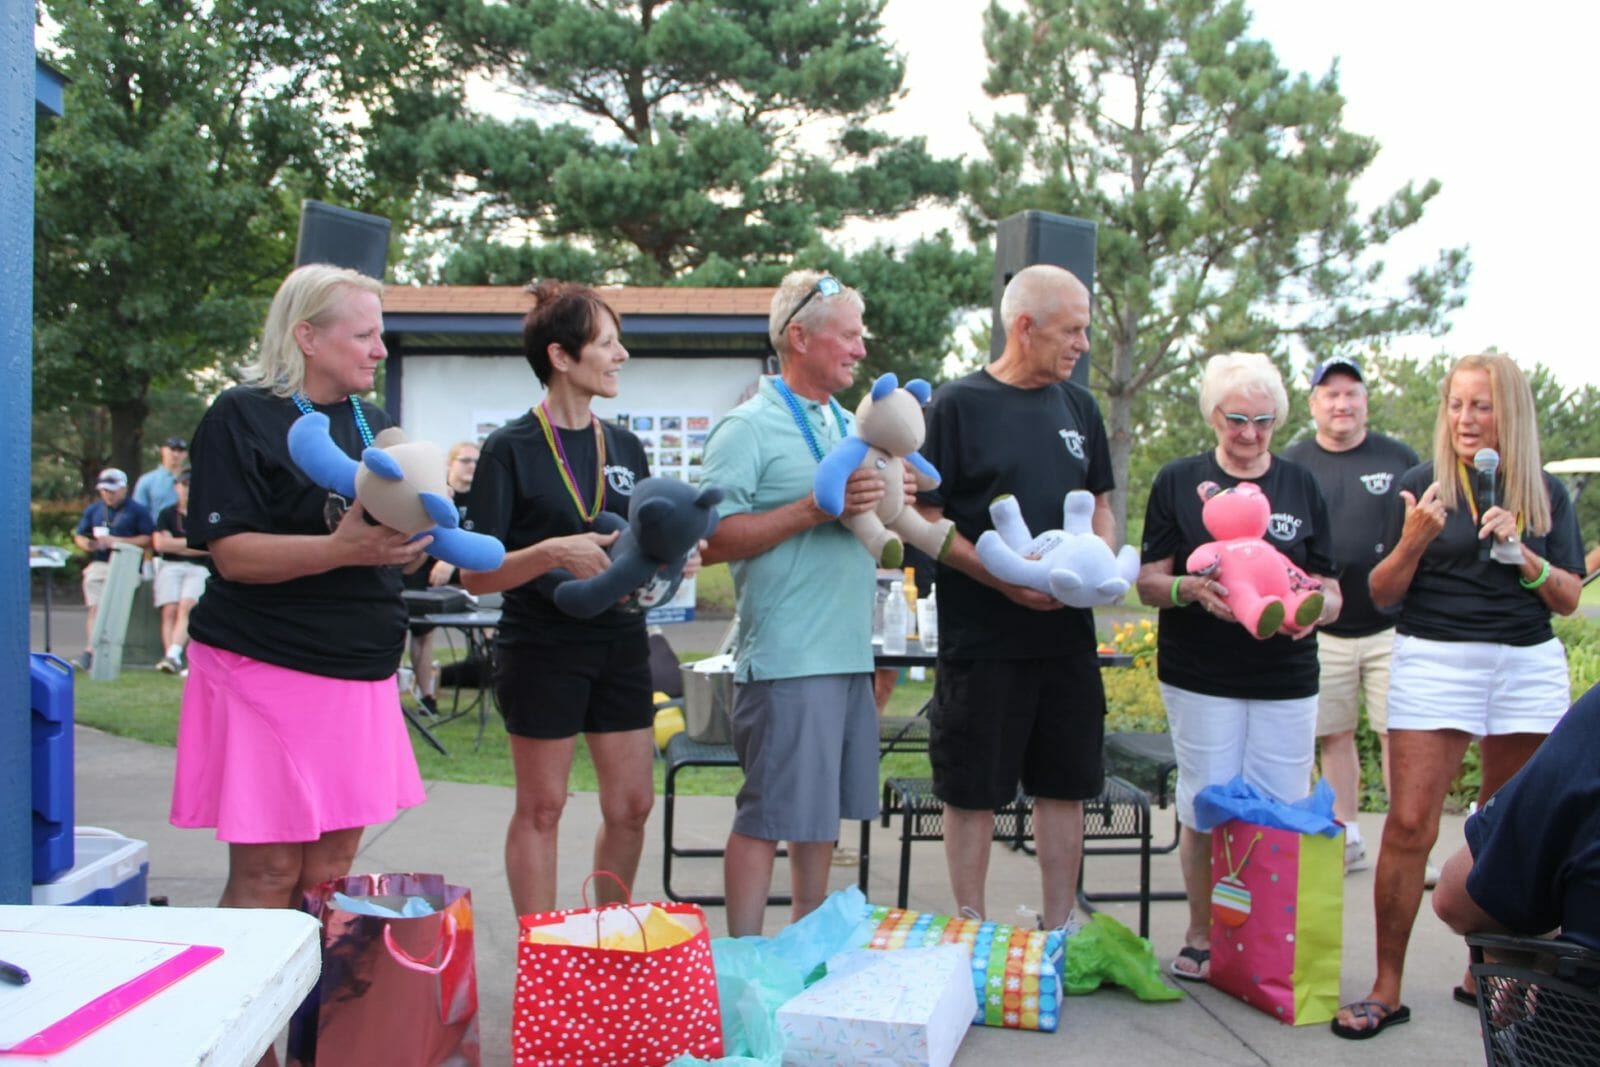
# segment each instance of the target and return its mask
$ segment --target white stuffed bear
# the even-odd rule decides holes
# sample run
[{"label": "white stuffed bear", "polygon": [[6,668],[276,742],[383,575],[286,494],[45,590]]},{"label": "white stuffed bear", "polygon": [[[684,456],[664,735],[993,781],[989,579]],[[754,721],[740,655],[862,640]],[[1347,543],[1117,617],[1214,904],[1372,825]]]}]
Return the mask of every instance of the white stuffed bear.
[{"label": "white stuffed bear", "polygon": [[1120,602],[1137,577],[1140,564],[1137,551],[1127,544],[1116,554],[1091,530],[1095,501],[1093,494],[1075,489],[1065,499],[1063,529],[1047,531],[1031,537],[1015,497],[1007,495],[996,498],[989,507],[994,529],[981,534],[976,544],[977,555],[988,572],[1005,582],[1038,590],[1073,608],[1091,608]]}]

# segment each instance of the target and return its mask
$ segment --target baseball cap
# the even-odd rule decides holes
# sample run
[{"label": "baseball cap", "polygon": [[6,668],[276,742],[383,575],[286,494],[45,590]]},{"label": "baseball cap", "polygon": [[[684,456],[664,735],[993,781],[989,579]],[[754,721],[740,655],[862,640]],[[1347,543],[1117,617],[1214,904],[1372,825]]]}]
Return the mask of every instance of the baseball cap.
[{"label": "baseball cap", "polygon": [[1325,360],[1316,367],[1311,378],[1311,384],[1313,388],[1321,384],[1326,376],[1331,373],[1345,373],[1364,383],[1364,377],[1358,364],[1350,358],[1336,356]]},{"label": "baseball cap", "polygon": [[188,451],[188,446],[187,442],[183,437],[174,435],[168,438],[164,442],[164,446],[171,449],[177,450]]},{"label": "baseball cap", "polygon": [[129,481],[125,472],[117,468],[105,468],[100,471],[96,484],[96,489],[108,489],[112,490],[126,488]]}]

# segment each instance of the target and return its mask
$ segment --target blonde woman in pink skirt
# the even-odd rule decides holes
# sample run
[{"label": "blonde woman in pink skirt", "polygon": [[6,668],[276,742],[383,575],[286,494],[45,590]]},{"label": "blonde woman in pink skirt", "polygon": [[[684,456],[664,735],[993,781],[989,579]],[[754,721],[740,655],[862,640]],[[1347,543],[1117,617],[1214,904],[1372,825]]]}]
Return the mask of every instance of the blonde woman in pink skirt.
[{"label": "blonde woman in pink skirt", "polygon": [[229,845],[229,869],[222,907],[296,907],[307,889],[349,872],[364,829],[424,800],[424,792],[399,705],[395,681],[408,620],[400,594],[402,569],[419,563],[428,543],[369,522],[360,505],[314,485],[288,457],[288,427],[305,411],[329,415],[333,440],[353,458],[391,421],[382,410],[358,398],[372,389],[375,371],[384,358],[380,283],[353,271],[313,264],[289,274],[272,301],[255,361],[240,385],[219,395],[193,435],[188,542],[210,552],[213,575],[191,618],[190,666],[183,697],[171,818],[176,827],[211,828]]}]

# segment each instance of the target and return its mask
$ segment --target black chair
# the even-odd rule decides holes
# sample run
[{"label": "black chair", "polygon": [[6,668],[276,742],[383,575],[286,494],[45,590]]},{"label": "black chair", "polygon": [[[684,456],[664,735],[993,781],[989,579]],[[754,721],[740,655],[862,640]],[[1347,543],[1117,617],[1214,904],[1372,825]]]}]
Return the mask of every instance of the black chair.
[{"label": "black chair", "polygon": [[1492,1067],[1575,1067],[1600,1063],[1600,954],[1571,942],[1530,937],[1475,934],[1465,938],[1471,951],[1470,972],[1475,983],[1486,1061]]}]

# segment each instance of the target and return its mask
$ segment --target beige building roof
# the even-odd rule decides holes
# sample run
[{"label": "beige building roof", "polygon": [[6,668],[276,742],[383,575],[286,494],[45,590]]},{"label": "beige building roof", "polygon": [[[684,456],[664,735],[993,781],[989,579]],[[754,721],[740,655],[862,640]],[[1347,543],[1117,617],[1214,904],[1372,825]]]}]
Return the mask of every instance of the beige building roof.
[{"label": "beige building roof", "polygon": [[[602,287],[597,291],[619,315],[645,314],[658,315],[767,315],[775,288]],[[392,314],[523,314],[529,306],[529,295],[519,286],[397,286],[386,287],[383,298],[384,312]]]}]

